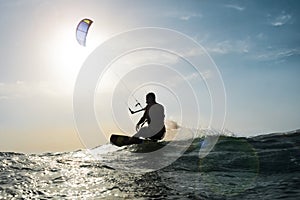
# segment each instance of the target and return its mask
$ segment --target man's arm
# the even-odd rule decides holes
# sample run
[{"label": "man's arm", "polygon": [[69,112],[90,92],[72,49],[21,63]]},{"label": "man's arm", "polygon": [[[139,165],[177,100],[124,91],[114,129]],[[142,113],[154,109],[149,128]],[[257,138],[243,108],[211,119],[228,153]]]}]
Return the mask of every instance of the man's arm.
[{"label": "man's arm", "polygon": [[145,115],[143,115],[137,124],[138,125],[139,125],[145,122],[146,118]]},{"label": "man's arm", "polygon": [[139,110],[134,111],[129,108],[128,108],[132,115],[133,114],[143,111],[144,110],[146,109],[144,108],[143,108]]},{"label": "man's arm", "polygon": [[136,126],[136,131],[138,131],[140,127],[140,125],[144,123],[145,122],[147,118],[146,115],[147,107],[143,109],[145,110],[145,111],[143,115],[139,121]]}]

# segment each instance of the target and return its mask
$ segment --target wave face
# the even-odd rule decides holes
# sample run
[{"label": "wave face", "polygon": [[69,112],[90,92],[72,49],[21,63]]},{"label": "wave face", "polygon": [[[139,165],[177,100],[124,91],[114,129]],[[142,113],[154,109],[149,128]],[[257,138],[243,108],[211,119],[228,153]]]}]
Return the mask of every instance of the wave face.
[{"label": "wave face", "polygon": [[[0,153],[0,199],[28,199],[32,198],[41,199],[51,198],[58,199],[97,199],[101,198],[108,199],[124,198],[131,199],[300,199],[300,130],[291,132],[265,135],[249,138],[243,138],[222,136],[211,152],[204,158],[199,158],[199,152],[203,138],[196,138],[182,156],[170,165],[160,170],[144,173],[132,173],[117,169],[113,163],[127,162],[132,164],[130,169],[137,170],[140,163],[135,163],[136,157],[146,152],[150,152],[164,147],[167,143],[150,143],[139,145],[135,145],[125,148],[116,148],[109,144],[99,147],[95,150],[101,155],[96,159],[86,150],[62,153],[26,154],[7,152]],[[168,152],[161,160],[172,158],[172,152]],[[181,141],[174,144],[180,146]]]}]

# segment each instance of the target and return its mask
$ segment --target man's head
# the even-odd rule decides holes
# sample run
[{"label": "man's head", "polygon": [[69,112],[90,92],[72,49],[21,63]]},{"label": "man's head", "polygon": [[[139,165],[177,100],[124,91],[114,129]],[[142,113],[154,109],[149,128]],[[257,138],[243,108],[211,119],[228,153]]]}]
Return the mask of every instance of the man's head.
[{"label": "man's head", "polygon": [[155,95],[153,92],[151,92],[147,94],[146,97],[146,102],[147,104],[154,103],[156,102]]}]

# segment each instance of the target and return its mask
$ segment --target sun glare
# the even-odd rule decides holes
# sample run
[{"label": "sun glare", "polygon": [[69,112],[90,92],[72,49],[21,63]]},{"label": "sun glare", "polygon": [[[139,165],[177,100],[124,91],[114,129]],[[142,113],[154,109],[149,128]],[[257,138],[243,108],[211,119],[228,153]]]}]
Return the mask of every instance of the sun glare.
[{"label": "sun glare", "polygon": [[77,42],[75,34],[76,24],[68,26],[61,27],[54,33],[53,40],[50,50],[52,62],[52,70],[56,70],[54,72],[58,82],[63,85],[63,89],[68,91],[72,91],[77,75],[81,67],[85,60],[92,51],[100,44],[102,40],[101,36],[97,35],[97,38],[93,32],[93,28],[91,26],[89,33],[87,37],[87,43],[86,47],[82,46]]}]

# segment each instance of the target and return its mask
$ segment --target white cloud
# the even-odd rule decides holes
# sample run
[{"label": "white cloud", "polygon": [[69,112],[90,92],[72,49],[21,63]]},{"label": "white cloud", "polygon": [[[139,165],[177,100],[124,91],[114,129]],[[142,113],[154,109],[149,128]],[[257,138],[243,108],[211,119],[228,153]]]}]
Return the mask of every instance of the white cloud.
[{"label": "white cloud", "polygon": [[184,79],[189,81],[199,79],[201,75],[201,79],[202,79],[206,80],[212,77],[212,72],[209,70],[205,70],[207,71],[199,72],[200,73],[196,72],[191,73],[183,78],[186,78]]},{"label": "white cloud", "polygon": [[192,48],[188,50],[183,56],[185,57],[189,57],[198,56],[206,54],[207,53],[200,48]]},{"label": "white cloud", "polygon": [[242,7],[238,5],[230,4],[229,5],[225,5],[226,8],[229,8],[234,9],[238,11],[244,11],[245,9],[245,7]]},{"label": "white cloud", "polygon": [[169,12],[165,15],[168,17],[177,18],[181,20],[186,21],[190,20],[192,18],[201,18],[203,15],[201,13],[189,12]]},{"label": "white cloud", "polygon": [[250,44],[248,40],[248,39],[244,40],[237,40],[235,41],[227,40],[216,43],[212,43],[206,46],[206,48],[209,53],[220,54],[239,53],[248,53],[250,48]]},{"label": "white cloud", "polygon": [[194,80],[204,80],[204,81],[209,79],[213,77],[212,72],[209,70],[205,70],[207,71],[199,72],[193,72],[185,75],[181,77],[177,76],[169,76],[167,81],[165,82],[170,86],[175,87],[182,84],[184,82],[190,82]]},{"label": "white cloud", "polygon": [[192,18],[196,18],[194,17],[200,18],[203,16],[200,14],[195,13],[191,13],[189,14],[184,14],[179,17],[179,19],[184,20],[186,21],[191,19]]},{"label": "white cloud", "polygon": [[212,78],[212,76],[213,76],[211,71],[209,70],[207,70],[203,72],[202,71],[201,75],[204,80],[206,80]]},{"label": "white cloud", "polygon": [[260,52],[257,56],[256,54],[255,57],[257,60],[264,61],[279,60],[296,55],[300,55],[300,50],[299,48],[296,48],[292,49],[270,49],[264,52]]},{"label": "white cloud", "polygon": [[260,33],[256,35],[256,38],[261,39],[265,39],[266,37],[267,36],[263,33]]},{"label": "white cloud", "polygon": [[0,96],[0,100],[8,100],[10,98],[7,96]]},{"label": "white cloud", "polygon": [[276,19],[271,20],[271,25],[277,27],[283,26],[284,25],[290,22],[292,18],[293,17],[289,14],[287,14],[283,11],[281,14],[276,17],[274,18]]},{"label": "white cloud", "polygon": [[35,82],[31,83],[18,80],[14,83],[0,83],[0,100],[17,99],[35,97],[33,98],[44,96],[44,97],[55,96],[64,97],[67,95],[71,95],[71,91],[67,91],[63,90],[61,86],[62,84],[57,83],[45,82]]}]

